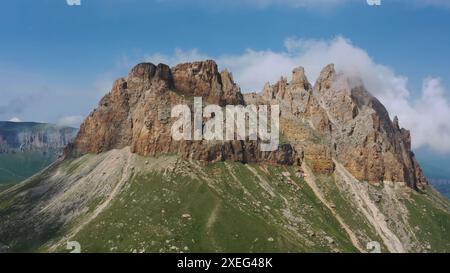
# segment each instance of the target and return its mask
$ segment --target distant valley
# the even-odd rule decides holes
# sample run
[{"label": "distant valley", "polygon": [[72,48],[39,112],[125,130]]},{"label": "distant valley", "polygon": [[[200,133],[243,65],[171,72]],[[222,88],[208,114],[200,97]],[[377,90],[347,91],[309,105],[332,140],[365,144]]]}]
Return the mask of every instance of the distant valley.
[{"label": "distant valley", "polygon": [[77,133],[77,129],[73,128],[49,124],[29,122],[12,122],[0,121],[0,184],[7,184],[20,182],[40,171],[54,162],[63,151],[66,146],[73,140]]},{"label": "distant valley", "polygon": [[431,151],[427,149],[422,148],[415,151],[417,157],[419,162],[420,162],[424,172],[430,183],[445,196],[450,199],[450,155],[446,154],[439,154],[435,152]]}]

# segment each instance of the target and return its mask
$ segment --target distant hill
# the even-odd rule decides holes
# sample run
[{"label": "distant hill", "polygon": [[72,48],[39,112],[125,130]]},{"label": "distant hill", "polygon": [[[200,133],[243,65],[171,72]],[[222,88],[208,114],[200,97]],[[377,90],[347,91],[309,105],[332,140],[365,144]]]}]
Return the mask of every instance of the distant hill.
[{"label": "distant hill", "polygon": [[430,179],[430,183],[440,192],[445,196],[450,199],[450,179],[446,180],[447,179]]},{"label": "distant hill", "polygon": [[19,182],[33,175],[46,167],[56,160],[63,150],[65,146],[73,140],[77,133],[77,129],[49,124],[29,122],[10,122],[0,121],[0,184],[14,183]]},{"label": "distant hill", "polygon": [[429,182],[437,189],[448,198],[450,199],[450,154],[438,154],[427,149],[422,148],[415,151],[416,156],[422,167],[426,177],[429,178]]}]

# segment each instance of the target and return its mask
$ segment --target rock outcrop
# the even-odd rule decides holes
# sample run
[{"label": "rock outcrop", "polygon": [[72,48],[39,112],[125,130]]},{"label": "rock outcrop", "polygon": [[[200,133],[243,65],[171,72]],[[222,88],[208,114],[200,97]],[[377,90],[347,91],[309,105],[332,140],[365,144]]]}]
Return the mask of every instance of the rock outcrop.
[{"label": "rock outcrop", "polygon": [[298,68],[293,71],[292,81],[288,83],[287,79],[283,78],[274,85],[266,84],[261,95],[253,94],[245,96],[248,102],[280,104],[283,121],[281,126],[285,136],[303,156],[316,172],[330,173],[334,171],[333,158],[338,161],[360,181],[379,182],[383,181],[406,182],[412,189],[427,183],[422,171],[411,150],[411,138],[408,130],[400,128],[396,116],[392,122],[384,106],[364,88],[363,84],[356,80],[337,73],[332,65],[328,65],[322,71],[313,88],[307,80],[303,68]]},{"label": "rock outcrop", "polygon": [[240,105],[245,103],[239,87],[234,82],[231,74],[226,69],[219,73],[217,65],[214,61],[208,59],[207,61],[181,64],[176,66],[172,69],[173,81],[174,88],[184,94],[190,96],[203,97],[207,102],[217,104],[222,106],[229,105]]},{"label": "rock outcrop", "polygon": [[153,156],[170,153],[178,153],[185,158],[199,160],[205,162],[214,162],[224,160],[230,160],[244,162],[264,162],[270,164],[286,164],[290,165],[298,162],[297,154],[289,144],[283,145],[276,151],[270,152],[260,151],[260,141],[174,141],[171,134],[171,128],[174,121],[171,117],[171,110],[173,106],[181,104],[192,105],[192,97],[202,97],[206,102],[221,105],[244,105],[244,99],[239,87],[235,84],[231,75],[227,70],[219,72],[216,63],[210,60],[202,62],[197,62],[178,65],[172,68],[162,64],[156,66],[150,63],[141,63],[134,67],[126,78],[119,79],[115,82],[111,92],[100,101],[98,108],[93,111],[81,126],[79,134],[72,146],[68,148],[67,152],[73,155],[105,152],[112,149],[119,149],[130,146],[132,152],[146,156]]},{"label": "rock outcrop", "polygon": [[[410,187],[414,188],[427,183],[411,149],[410,132],[398,126],[398,119],[391,120],[385,107],[364,88],[363,84],[336,73],[333,64],[324,68],[313,87],[309,82],[302,67],[294,69],[291,81],[283,77],[275,85],[266,84],[261,94],[246,94],[244,98],[228,70],[219,72],[215,61],[207,61],[181,64],[171,68],[164,64],[154,65],[150,63],[139,64],[132,69],[127,77],[116,81],[111,92],[102,99],[97,109],[93,111],[82,125],[78,137],[68,152],[75,155],[89,153],[99,153],[114,149],[130,146],[133,153],[152,156],[168,153],[177,153],[186,158],[209,162],[228,160],[247,162],[265,162],[271,164],[299,164],[304,159],[315,172],[331,174],[335,171],[334,160],[338,161],[360,181],[378,182],[385,181],[406,182]],[[259,141],[174,141],[171,136],[171,126],[173,121],[170,115],[172,107],[179,104],[193,105],[193,96],[202,97],[205,102],[221,105],[270,104],[280,104],[282,137],[287,142],[274,152],[261,152]]]}]

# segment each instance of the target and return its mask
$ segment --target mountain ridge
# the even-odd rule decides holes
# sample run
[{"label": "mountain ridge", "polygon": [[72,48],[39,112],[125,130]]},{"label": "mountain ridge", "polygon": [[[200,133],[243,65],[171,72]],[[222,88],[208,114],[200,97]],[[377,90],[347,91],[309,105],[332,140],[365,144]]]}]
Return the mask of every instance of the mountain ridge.
[{"label": "mountain ridge", "polygon": [[19,182],[27,178],[48,166],[63,154],[64,148],[74,139],[77,129],[63,126],[59,126],[45,123],[29,122],[14,122],[0,121],[0,183],[14,183]]},{"label": "mountain ridge", "polygon": [[[288,163],[299,162],[303,159],[295,156],[295,149],[287,145],[279,152],[263,156],[259,155],[258,143],[236,141],[226,142],[206,148],[207,143],[186,141],[178,142],[172,141],[170,127],[170,110],[172,106],[187,103],[185,97],[200,96],[209,102],[223,106],[227,104],[243,104],[279,103],[281,107],[281,117],[291,121],[300,116],[312,125],[312,129],[329,143],[320,146],[319,151],[301,147],[299,153],[315,162],[317,153],[321,154],[321,167],[328,173],[333,171],[333,157],[343,162],[345,167],[360,180],[375,182],[390,181],[403,182],[416,189],[427,182],[418,163],[411,150],[410,132],[399,127],[397,117],[391,122],[388,112],[380,102],[366,91],[362,85],[352,86],[350,79],[336,73],[333,65],[325,66],[313,88],[308,82],[303,68],[295,69],[290,84],[285,77],[273,86],[266,85],[261,95],[245,95],[247,102],[227,69],[219,73],[217,65],[213,60],[206,61],[181,64],[172,68],[163,64],[142,63],[135,66],[130,72],[127,78],[122,78],[116,81],[111,92],[102,99],[97,109],[93,111],[81,126],[80,132],[71,149],[73,153],[103,152],[109,149],[131,146],[133,152],[143,155],[152,155],[174,152],[208,162],[214,162],[229,158],[243,162],[268,158],[273,163],[280,163],[280,158],[288,158]],[[287,136],[289,142],[294,137]]]},{"label": "mountain ridge", "polygon": [[[367,252],[369,243],[378,242],[382,252],[445,252],[449,250],[450,202],[429,186],[411,150],[409,132],[398,127],[398,119],[391,120],[385,108],[359,84],[336,72],[333,65],[325,67],[314,87],[309,83],[302,68],[295,69],[290,83],[285,77],[273,85],[267,84],[261,93],[243,95],[228,70],[220,72],[213,60],[178,65],[173,68],[145,63],[136,65],[125,78],[118,79],[111,90],[85,120],[75,141],[66,148],[64,157],[44,171],[17,185],[0,190],[0,245],[6,252],[65,252],[66,242],[74,240],[80,243],[84,252]],[[280,105],[281,150],[267,153],[258,149],[258,141],[174,141],[170,134],[170,109],[175,104],[192,104],[192,96],[201,96],[205,101],[223,106],[228,103],[261,105],[275,103]]]}]

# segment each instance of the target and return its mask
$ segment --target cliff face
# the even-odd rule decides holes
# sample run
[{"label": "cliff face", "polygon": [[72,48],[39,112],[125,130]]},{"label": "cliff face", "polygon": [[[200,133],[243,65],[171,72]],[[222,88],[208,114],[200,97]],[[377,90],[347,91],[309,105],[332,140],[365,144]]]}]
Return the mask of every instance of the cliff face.
[{"label": "cliff face", "polygon": [[228,160],[244,162],[264,162],[272,164],[294,164],[297,158],[296,154],[290,145],[284,145],[274,152],[261,152],[259,141],[173,141],[171,133],[171,128],[174,121],[171,117],[171,110],[173,106],[181,104],[192,105],[192,96],[201,97],[208,103],[213,103],[223,106],[228,104],[243,105],[244,100],[239,88],[234,82],[230,73],[226,71],[219,72],[216,64],[212,61],[206,61],[179,65],[172,68],[162,64],[156,66],[150,63],[141,63],[134,67],[126,78],[119,79],[115,82],[111,92],[102,99],[97,109],[92,112],[82,125],[78,136],[68,152],[74,155],[89,153],[99,153],[114,149],[118,149],[130,146],[133,153],[153,156],[163,154],[176,153],[180,154],[185,158],[209,162]]},{"label": "cliff face", "polygon": [[74,138],[77,131],[76,129],[67,127],[61,127],[47,124],[35,123],[28,123],[0,122],[0,154],[33,151],[47,151],[51,150],[55,151],[57,150],[62,151]]},{"label": "cliff face", "polygon": [[[309,83],[303,68],[294,69],[290,83],[285,77],[274,85],[266,84],[261,94],[246,94],[245,99],[228,71],[219,72],[214,61],[181,64],[171,68],[162,64],[156,66],[150,63],[139,64],[130,71],[129,75],[116,81],[111,92],[102,99],[97,109],[92,112],[83,124],[73,146],[67,151],[73,155],[79,155],[87,153],[101,153],[112,149],[130,146],[132,152],[141,155],[155,155],[171,153],[177,153],[186,158],[209,162],[228,160],[247,162],[263,162],[271,164],[300,164],[304,159],[315,172],[331,174],[335,171],[335,161],[339,162],[354,176],[361,181],[377,182],[386,181],[404,182],[412,188],[416,188],[427,183],[411,149],[410,132],[399,127],[397,117],[392,121],[383,105],[365,90],[363,84],[336,73],[333,65],[326,66],[314,86]],[[204,101],[220,105],[269,104],[279,104],[281,111],[281,124],[282,136],[289,144],[282,145],[276,152],[263,152],[259,149],[260,141],[218,141],[214,142],[198,141],[173,141],[171,134],[171,126],[173,121],[170,115],[172,107],[179,104],[192,104],[192,96],[202,97]]]},{"label": "cliff face", "polygon": [[336,73],[333,65],[328,65],[321,73],[314,87],[307,80],[303,68],[294,69],[291,83],[284,78],[274,85],[267,84],[261,94],[252,94],[246,96],[248,102],[280,104],[283,118],[283,133],[294,145],[297,151],[301,152],[316,172],[330,173],[334,171],[334,160],[338,161],[355,177],[361,181],[378,182],[385,181],[404,182],[413,188],[428,184],[411,149],[411,137],[409,131],[400,127],[396,116],[392,122],[385,107],[365,89],[363,84],[354,79]]}]

